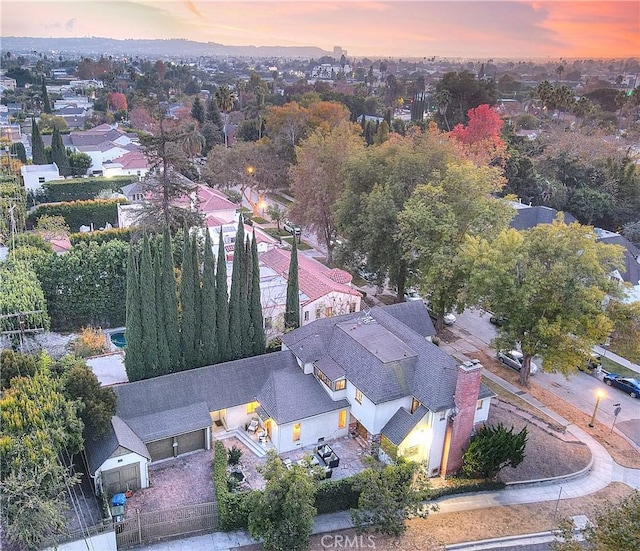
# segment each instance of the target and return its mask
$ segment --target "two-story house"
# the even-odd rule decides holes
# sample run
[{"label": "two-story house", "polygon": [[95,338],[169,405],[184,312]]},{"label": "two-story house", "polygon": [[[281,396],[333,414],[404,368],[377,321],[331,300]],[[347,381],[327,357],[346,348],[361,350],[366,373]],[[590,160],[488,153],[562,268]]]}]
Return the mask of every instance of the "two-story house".
[{"label": "two-story house", "polygon": [[96,490],[119,491],[124,488],[136,489],[148,485],[148,464],[200,449],[209,449],[217,432],[241,431],[256,418],[279,453],[342,437],[359,435],[380,448],[380,456],[387,459],[404,456],[411,460],[426,462],[430,475],[457,470],[461,466],[463,454],[476,424],[487,420],[492,392],[481,383],[481,365],[472,363],[461,365],[424,337],[434,328],[423,304],[416,301],[390,307],[375,307],[369,312],[320,319],[285,335],[282,351],[115,386],[117,409],[110,433],[101,440],[86,442],[91,474],[96,482]]}]

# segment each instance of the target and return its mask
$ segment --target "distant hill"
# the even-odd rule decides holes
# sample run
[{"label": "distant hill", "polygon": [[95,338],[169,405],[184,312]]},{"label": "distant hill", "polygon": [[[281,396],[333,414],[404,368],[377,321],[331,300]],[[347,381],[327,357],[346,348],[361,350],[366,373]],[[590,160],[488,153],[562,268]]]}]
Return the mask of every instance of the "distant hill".
[{"label": "distant hill", "polygon": [[181,39],[154,40],[140,39],[132,39],[122,40],[97,37],[69,38],[1,37],[1,50],[16,53],[33,51],[93,55],[159,56],[177,58],[193,58],[201,56],[270,57],[290,57],[315,58],[333,54],[318,47],[260,46],[229,46],[212,42],[204,43]]}]

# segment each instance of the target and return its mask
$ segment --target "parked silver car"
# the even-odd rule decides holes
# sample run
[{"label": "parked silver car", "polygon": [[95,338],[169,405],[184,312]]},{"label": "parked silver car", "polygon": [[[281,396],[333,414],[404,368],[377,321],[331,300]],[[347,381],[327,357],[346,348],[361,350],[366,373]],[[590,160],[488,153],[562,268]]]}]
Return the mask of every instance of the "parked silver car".
[{"label": "parked silver car", "polygon": [[[523,355],[520,351],[514,350],[506,351],[502,350],[497,352],[497,357],[500,362],[516,370],[517,371],[521,371],[524,361]],[[530,374],[533,375],[538,372],[539,368],[532,360],[530,366]]]}]

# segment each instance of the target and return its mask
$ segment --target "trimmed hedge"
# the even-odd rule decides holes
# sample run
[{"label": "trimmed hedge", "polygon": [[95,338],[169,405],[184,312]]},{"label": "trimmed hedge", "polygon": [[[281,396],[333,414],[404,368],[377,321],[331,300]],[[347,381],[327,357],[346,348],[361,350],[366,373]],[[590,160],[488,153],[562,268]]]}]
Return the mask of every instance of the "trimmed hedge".
[{"label": "trimmed hedge", "polygon": [[218,506],[219,520],[219,525],[222,530],[229,531],[239,529],[246,529],[248,525],[248,517],[250,510],[251,503],[257,499],[259,490],[231,493],[228,488],[227,459],[227,451],[222,442],[217,441],[214,448],[213,473],[213,478]]},{"label": "trimmed hedge", "polygon": [[138,181],[138,176],[119,176],[115,177],[96,177],[49,181],[42,185],[43,194],[45,202],[60,202],[95,199],[103,190],[114,191],[118,191],[123,186]]},{"label": "trimmed hedge", "polygon": [[94,242],[100,245],[106,242],[116,239],[126,242],[130,242],[132,233],[132,228],[128,227],[126,228],[115,228],[107,230],[90,232],[79,232],[68,235],[72,245],[76,245],[80,243],[87,243]]},{"label": "trimmed hedge", "polygon": [[334,481],[331,480],[322,482],[318,485],[315,497],[315,506],[317,510],[317,514],[325,514],[357,508],[360,494],[354,487],[358,479],[358,474],[354,476]]},{"label": "trimmed hedge", "polygon": [[452,495],[485,491],[493,491],[503,489],[507,486],[503,482],[483,479],[453,478],[447,478],[447,487],[432,488],[427,491],[427,499],[431,500],[435,500],[448,495]]},{"label": "trimmed hedge", "polygon": [[108,222],[114,227],[117,223],[117,203],[127,203],[126,199],[115,199],[113,200],[96,200],[78,201],[39,205],[36,210],[29,215],[27,219],[27,226],[33,228],[36,224],[38,219],[43,215],[58,216],[62,216],[72,232],[78,232],[82,225],[90,226],[93,222],[94,228],[104,227]]}]

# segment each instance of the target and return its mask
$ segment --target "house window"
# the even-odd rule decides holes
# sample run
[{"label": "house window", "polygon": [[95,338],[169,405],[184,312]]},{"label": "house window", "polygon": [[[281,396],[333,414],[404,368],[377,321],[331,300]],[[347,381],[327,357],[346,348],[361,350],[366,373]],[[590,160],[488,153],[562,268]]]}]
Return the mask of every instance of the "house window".
[{"label": "house window", "polygon": [[338,429],[342,429],[346,427],[347,417],[347,410],[345,409],[346,410],[342,410],[339,412],[339,416]]},{"label": "house window", "polygon": [[314,365],[314,375],[321,381],[330,389],[332,388],[332,384],[330,379],[320,370],[316,367]]},{"label": "house window", "polygon": [[414,397],[412,400],[411,410],[411,414],[412,414],[417,410],[420,405],[420,402]]},{"label": "house window", "polygon": [[250,402],[252,403],[247,404],[247,414],[251,414],[254,413],[259,404],[257,401]]},{"label": "house window", "polygon": [[477,410],[478,410],[482,409],[483,405],[483,400],[478,400],[477,403]]},{"label": "house window", "polygon": [[272,322],[272,318],[270,317],[266,317],[268,318],[264,318],[264,328],[267,329],[272,329],[273,324]]},{"label": "house window", "polygon": [[39,183],[45,183],[45,177],[39,177],[38,180]]},{"label": "house window", "polygon": [[441,421],[445,420],[446,416],[446,411],[441,411],[440,414],[440,421]]},{"label": "house window", "polygon": [[319,308],[317,308],[315,312],[315,318],[318,319],[321,317],[321,309]]},{"label": "house window", "polygon": [[363,398],[362,392],[358,389],[356,389],[355,392],[355,400],[360,404],[362,404],[362,396]]},{"label": "house window", "polygon": [[349,312],[351,313],[355,313],[356,311],[356,304],[357,303],[353,302],[349,304]]},{"label": "house window", "polygon": [[304,311],[304,321],[309,321],[309,311]]},{"label": "house window", "polygon": [[346,388],[346,380],[344,379],[340,379],[335,382],[334,388],[336,391],[343,390]]},{"label": "house window", "polygon": [[333,314],[333,308],[331,307],[327,307],[325,310],[325,316],[327,317],[331,317]]},{"label": "house window", "polygon": [[301,429],[301,425],[300,423],[296,423],[293,427],[293,441],[296,442],[300,440]]}]

